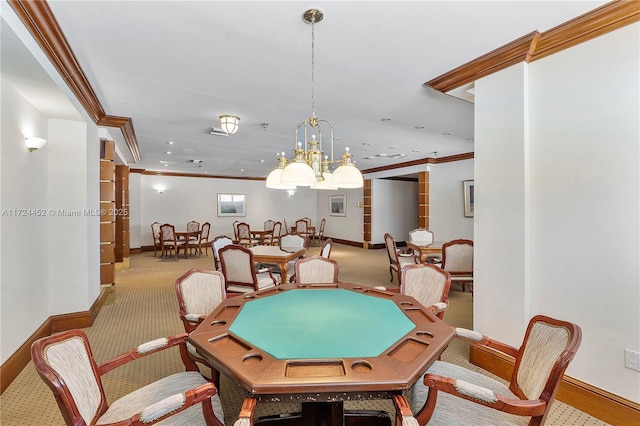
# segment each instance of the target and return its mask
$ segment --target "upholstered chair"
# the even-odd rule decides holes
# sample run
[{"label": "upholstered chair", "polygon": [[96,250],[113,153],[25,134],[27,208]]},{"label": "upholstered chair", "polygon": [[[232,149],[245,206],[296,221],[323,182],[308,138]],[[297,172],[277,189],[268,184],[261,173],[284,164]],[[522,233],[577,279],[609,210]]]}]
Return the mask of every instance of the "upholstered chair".
[{"label": "upholstered chair", "polygon": [[400,287],[400,293],[405,294],[414,298],[424,306],[433,310],[440,319],[443,319],[444,313],[448,306],[448,296],[451,284],[451,278],[450,274],[434,264],[417,264],[415,265],[407,265],[402,268],[402,283]]},{"label": "upholstered chair", "polygon": [[[205,425],[224,426],[224,414],[216,386],[200,374],[192,360],[187,357],[185,345],[188,338],[186,333],[175,336],[153,340],[97,365],[86,334],[80,330],[69,330],[35,341],[30,350],[35,368],[53,393],[67,425],[149,425],[159,423],[177,425]],[[109,403],[106,397],[102,381],[103,375],[129,362],[171,348],[179,348],[187,371],[173,374],[162,378]],[[252,401],[245,401],[241,414],[250,424],[253,420]]]},{"label": "upholstered chair", "polygon": [[211,244],[214,260],[215,269],[220,271],[221,267],[219,255],[219,250],[225,246],[233,244],[233,239],[225,235],[216,236],[212,241]]},{"label": "upholstered chair", "polygon": [[473,241],[465,239],[456,239],[443,244],[442,249],[442,268],[451,274],[452,280],[452,284],[461,284],[463,291],[466,287],[473,293]]},{"label": "upholstered chair", "polygon": [[[433,232],[425,228],[416,228],[409,232],[409,241],[416,244],[421,246],[425,246],[433,244],[434,240],[434,236]],[[430,263],[441,264],[441,257],[439,256],[431,255],[426,257],[426,262]],[[419,253],[413,253],[419,256]]]},{"label": "upholstered chair", "polygon": [[186,250],[185,242],[177,240],[175,232],[175,226],[168,224],[163,224],[160,228],[161,242],[162,250],[161,257],[165,258],[168,252],[170,254],[173,249],[175,254],[175,258],[177,259],[179,250],[181,247]]},{"label": "upholstered chair", "polygon": [[222,272],[225,278],[227,293],[246,293],[256,291],[275,286],[277,282],[276,278],[273,276],[270,268],[265,268],[256,270],[254,263],[253,254],[250,249],[237,245],[229,245],[219,250],[219,254],[222,266]]},{"label": "upholstered chair", "polygon": [[154,255],[154,257],[156,257],[158,249],[162,254],[162,249],[160,232],[160,228],[161,224],[159,222],[155,222],[151,224],[151,225],[153,241]]},{"label": "upholstered chair", "polygon": [[316,255],[297,260],[294,267],[295,271],[295,277],[294,282],[303,284],[316,283],[338,283],[338,278],[339,266],[336,261]]},{"label": "upholstered chair", "polygon": [[237,239],[236,244],[246,247],[251,247],[254,245],[259,243],[259,240],[253,238],[252,235],[249,224],[244,222],[237,223]]},{"label": "upholstered chair", "polygon": [[[296,250],[301,248],[305,248],[307,244],[307,239],[305,235],[297,233],[289,233],[281,236],[279,245],[281,249],[286,250]],[[287,277],[282,277],[280,281],[284,283],[289,282],[293,282],[295,279],[295,262],[298,260],[296,259],[288,262],[287,273]],[[274,268],[275,273],[280,273],[279,268],[275,267]]]},{"label": "upholstered chair", "polygon": [[318,244],[322,244],[324,240],[324,232],[326,223],[326,219],[324,218],[320,221],[320,225],[319,228],[314,236],[314,240],[318,242]]},{"label": "upholstered chair", "polygon": [[436,361],[412,388],[410,411],[402,395],[394,399],[398,414],[396,423],[413,421],[409,411],[413,413],[419,425],[449,425],[458,424],[481,425],[541,425],[545,422],[564,372],[574,357],[581,343],[581,328],[572,323],[538,315],[530,320],[521,347],[516,348],[492,339],[470,330],[456,329],[456,337],[469,341],[477,345],[489,347],[515,359],[515,366],[508,385],[482,374],[457,365]]},{"label": "upholstered chair", "polygon": [[329,259],[333,244],[333,240],[332,239],[328,239],[324,241],[323,242],[323,243],[320,250],[320,256]]},{"label": "upholstered chair", "polygon": [[384,236],[385,244],[390,264],[389,269],[392,283],[393,281],[393,272],[395,271],[398,277],[398,282],[400,286],[402,283],[402,268],[406,265],[417,264],[418,261],[415,255],[411,254],[400,253],[397,248],[394,238],[388,232]]},{"label": "upholstered chair", "polygon": [[199,254],[200,253],[201,255],[202,251],[202,247],[204,247],[205,251],[205,255],[209,256],[208,255],[209,239],[210,230],[211,226],[209,222],[205,222],[202,226],[198,243]]},{"label": "upholstered chair", "polygon": [[264,244],[271,245],[279,245],[280,238],[282,230],[282,223],[278,221],[274,223],[273,228],[272,228],[270,233],[264,235]]},{"label": "upholstered chair", "polygon": [[[179,314],[186,333],[190,333],[226,298],[225,281],[223,274],[218,271],[212,271],[200,269],[191,269],[176,280],[175,285],[176,292],[179,308]],[[187,343],[188,354],[190,358],[205,365],[211,369],[212,380],[219,388],[219,375],[215,368],[198,354],[193,345]]]}]

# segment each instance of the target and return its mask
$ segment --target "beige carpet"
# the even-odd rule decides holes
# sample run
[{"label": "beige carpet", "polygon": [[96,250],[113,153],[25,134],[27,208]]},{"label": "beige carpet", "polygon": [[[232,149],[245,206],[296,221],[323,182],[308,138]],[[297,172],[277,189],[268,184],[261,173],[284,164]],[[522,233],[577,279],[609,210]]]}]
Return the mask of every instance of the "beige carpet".
[{"label": "beige carpet", "polygon": [[[191,268],[213,269],[213,259],[208,256],[161,260],[153,257],[153,253],[146,252],[132,256],[130,269],[118,272],[115,286],[92,327],[85,329],[91,342],[94,356],[99,363],[150,339],[184,332],[179,318],[174,283],[178,277]],[[39,377],[31,362],[0,397],[0,422],[3,426],[22,425],[64,425],[63,420],[51,391]],[[176,351],[165,352],[133,362],[106,375],[104,379],[105,391],[110,401],[146,383],[183,369]],[[388,262],[385,250],[367,250],[336,244],[330,256],[340,264],[339,280],[374,286],[392,286],[398,282],[394,274],[394,284],[389,283]],[[453,288],[450,294],[450,307],[444,318],[451,325],[472,328],[472,294],[461,292],[459,288]],[[554,425],[606,425],[602,422],[557,401],[553,406],[547,424]],[[245,392],[223,376],[220,391],[228,426],[234,423]],[[443,354],[443,360],[477,369],[467,362],[468,346],[455,340]],[[296,404],[258,404],[258,416],[300,410]],[[387,401],[347,402],[347,408],[380,409],[393,412],[393,406]],[[319,248],[311,248],[307,254],[316,254]]]}]

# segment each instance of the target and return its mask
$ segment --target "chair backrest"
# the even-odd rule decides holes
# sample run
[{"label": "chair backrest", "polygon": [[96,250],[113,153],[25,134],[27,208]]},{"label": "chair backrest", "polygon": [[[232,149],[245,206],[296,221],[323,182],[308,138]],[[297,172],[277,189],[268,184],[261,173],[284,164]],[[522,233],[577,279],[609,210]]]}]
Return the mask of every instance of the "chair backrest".
[{"label": "chair backrest", "polygon": [[416,264],[403,267],[402,272],[402,276],[400,288],[400,292],[414,298],[423,305],[427,307],[431,306],[437,303],[448,303],[448,296],[451,285],[451,275],[436,265],[430,264]]},{"label": "chair backrest", "polygon": [[226,281],[226,288],[230,285],[241,285],[251,287],[257,291],[258,285],[253,258],[253,253],[247,248],[235,244],[226,246],[219,250],[219,254],[222,267],[222,272]]},{"label": "chair backrest", "polygon": [[320,223],[320,226],[318,232],[318,236],[321,240],[324,236],[324,232],[326,221],[326,220],[327,219],[323,218]]},{"label": "chair backrest", "polygon": [[58,334],[39,339],[31,346],[31,354],[34,365],[40,376],[52,391],[64,418],[67,424],[94,424],[96,418],[107,410],[107,404],[101,379],[97,373],[98,368],[93,356],[86,334],[80,330],[69,330]]},{"label": "chair backrest", "polygon": [[176,280],[175,285],[179,307],[180,315],[183,319],[185,330],[188,334],[194,329],[197,322],[185,320],[185,317],[193,316],[191,317],[207,316],[226,298],[225,281],[223,274],[218,271],[214,271],[199,269],[191,269]]},{"label": "chair backrest", "polygon": [[240,240],[251,240],[251,235],[250,226],[249,224],[244,222],[239,222],[241,223],[237,223],[237,238]]},{"label": "chair backrest", "polygon": [[442,249],[442,268],[453,275],[460,274],[469,274],[473,272],[473,241],[464,239],[456,239],[443,244]]},{"label": "chair backrest", "polygon": [[300,219],[295,222],[296,232],[297,233],[306,233],[308,224],[306,220],[304,219]]},{"label": "chair backrest", "polygon": [[266,231],[270,231],[273,229],[276,222],[272,220],[266,220],[264,223],[264,230]]},{"label": "chair backrest", "polygon": [[[572,323],[538,315],[530,320],[522,345],[519,349],[511,382],[509,387],[512,392],[522,398],[533,400],[540,398],[549,401],[553,399],[562,377],[565,371],[580,345],[582,333],[580,327]],[[551,404],[548,404],[544,416],[548,413]]]},{"label": "chair backrest", "polygon": [[311,219],[309,217],[305,217],[301,219],[304,220],[305,220],[307,224],[307,227],[310,227],[311,225]]},{"label": "chair backrest", "polygon": [[201,231],[200,238],[206,240],[208,240],[210,230],[210,226],[211,226],[209,222],[205,222],[202,226]]},{"label": "chair backrest", "polygon": [[386,248],[389,260],[393,264],[399,264],[396,244],[394,239],[392,235],[388,233],[385,233],[384,238]]},{"label": "chair backrest", "polygon": [[315,255],[310,257],[299,259],[295,264],[295,283],[334,283],[338,282],[338,274],[339,268],[338,263],[334,260]]},{"label": "chair backrest", "polygon": [[278,221],[279,222],[275,222],[273,229],[273,237],[275,238],[279,238],[281,235],[282,227],[282,223]]},{"label": "chair backrest", "polygon": [[306,245],[306,238],[302,235],[297,233],[293,234],[287,234],[281,235],[280,240],[279,246],[282,248],[304,248]]},{"label": "chair backrest", "polygon": [[238,237],[238,233],[237,226],[240,222],[236,220],[236,221],[233,222],[233,225],[234,237],[237,241]]},{"label": "chair backrest", "polygon": [[433,243],[434,239],[433,232],[425,228],[417,228],[409,232],[409,241],[419,243],[425,245]]},{"label": "chair backrest", "polygon": [[233,244],[233,240],[229,237],[224,235],[219,235],[221,236],[217,236],[212,240],[211,245],[216,269],[220,269],[219,261],[220,257],[219,256],[219,250],[225,246]]},{"label": "chair backrest", "polygon": [[161,224],[158,222],[153,222],[151,225],[153,239],[154,241],[154,243],[156,243],[160,242],[160,228]]},{"label": "chair backrest", "polygon": [[167,241],[171,241],[176,242],[175,229],[174,225],[168,224],[165,224],[161,225],[160,230],[161,241],[165,242]]},{"label": "chair backrest", "polygon": [[328,259],[330,256],[331,251],[333,243],[332,239],[328,239],[323,242],[323,244],[320,250],[320,256],[321,256]]},{"label": "chair backrest", "polygon": [[193,221],[191,221],[187,223],[187,232],[195,232],[199,231],[200,227],[200,226],[199,222]]}]

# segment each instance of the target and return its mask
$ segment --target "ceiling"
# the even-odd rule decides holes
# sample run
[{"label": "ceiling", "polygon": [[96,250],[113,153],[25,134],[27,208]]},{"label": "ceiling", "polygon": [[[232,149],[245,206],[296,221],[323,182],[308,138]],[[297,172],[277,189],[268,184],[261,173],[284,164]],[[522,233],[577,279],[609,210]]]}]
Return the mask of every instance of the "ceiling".
[{"label": "ceiling", "polygon": [[[323,10],[325,20],[315,25],[315,104],[317,117],[331,121],[335,129],[335,159],[348,145],[361,171],[425,158],[442,157],[473,152],[473,104],[426,87],[423,83],[534,30],[544,31],[607,3],[600,1],[345,1],[285,2],[257,1],[48,1],[78,61],[107,114],[132,118],[142,160],[135,164],[120,132],[111,128],[111,134],[131,167],[149,170],[229,176],[265,177],[277,164],[276,153],[284,151],[291,159],[296,127],[312,114],[311,58],[311,26],[303,21],[302,14],[312,6]],[[18,61],[8,65],[6,45],[11,44],[3,29],[2,74],[13,80],[18,90],[35,92],[37,76],[25,73]],[[218,118],[222,113],[240,116],[240,130],[232,136],[211,135],[211,126],[220,127]],[[45,112],[56,108],[47,107],[54,95],[37,96],[32,92],[27,98]]]}]

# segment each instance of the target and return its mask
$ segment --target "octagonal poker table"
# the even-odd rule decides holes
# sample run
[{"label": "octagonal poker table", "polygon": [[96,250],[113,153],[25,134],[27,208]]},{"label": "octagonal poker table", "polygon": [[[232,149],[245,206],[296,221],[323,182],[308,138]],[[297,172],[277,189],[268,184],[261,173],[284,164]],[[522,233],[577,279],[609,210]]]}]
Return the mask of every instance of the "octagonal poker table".
[{"label": "octagonal poker table", "polygon": [[190,335],[190,340],[201,356],[248,391],[259,401],[302,402],[302,419],[289,424],[345,424],[342,404],[344,400],[384,399],[406,391],[442,353],[454,336],[454,330],[410,296],[349,283],[330,284],[291,284],[225,299]]}]

